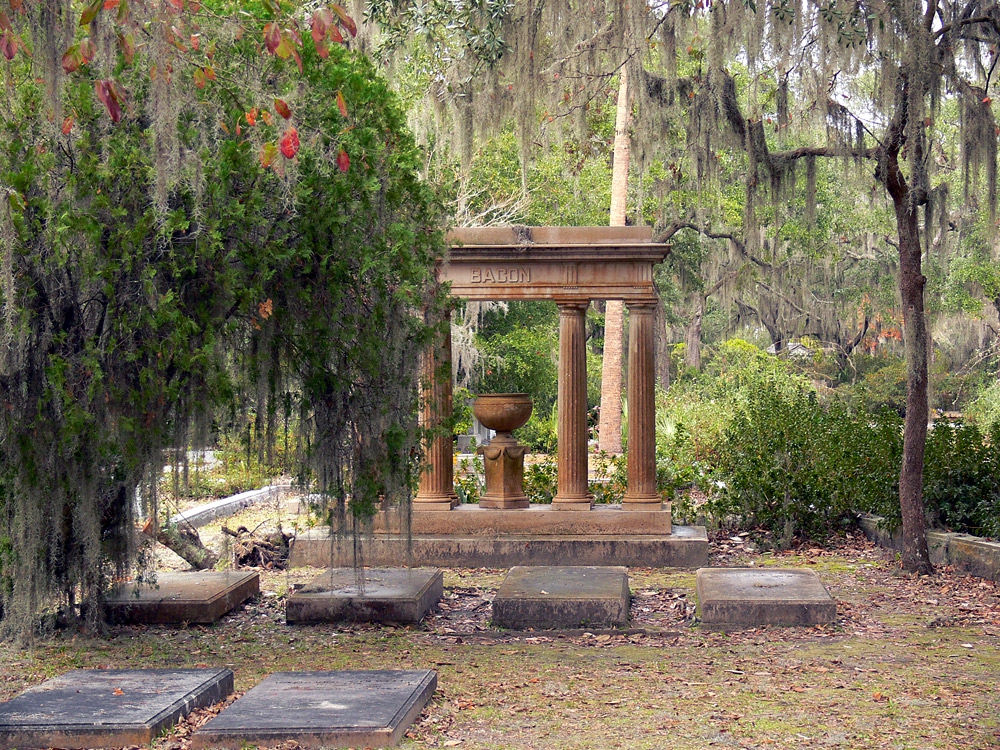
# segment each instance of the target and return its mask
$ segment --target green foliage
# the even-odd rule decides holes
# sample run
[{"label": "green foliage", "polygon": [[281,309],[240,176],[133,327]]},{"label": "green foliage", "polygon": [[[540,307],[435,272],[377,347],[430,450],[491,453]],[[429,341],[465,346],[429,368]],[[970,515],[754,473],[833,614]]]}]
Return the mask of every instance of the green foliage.
[{"label": "green foliage", "polygon": [[[148,66],[126,71],[130,106],[116,126],[93,97],[93,81],[70,79],[62,106],[74,116],[62,134],[52,127],[44,89],[29,75],[13,89],[0,121],[0,193],[18,197],[0,220],[3,257],[2,380],[6,408],[0,412],[0,536],[9,552],[0,552],[0,598],[8,630],[28,631],[34,613],[45,604],[94,604],[110,580],[124,575],[135,553],[136,487],[159,477],[165,447],[182,447],[219,417],[241,428],[250,414],[253,432],[265,443],[278,437],[287,423],[298,431],[299,475],[313,489],[340,500],[352,496],[351,512],[371,514],[379,502],[405,502],[410,492],[416,440],[414,361],[430,335],[418,311],[434,311],[438,300],[431,269],[443,250],[439,206],[416,172],[420,164],[402,113],[370,64],[338,47],[326,62],[304,48],[302,75],[291,61],[261,57],[255,41],[246,38],[216,55],[217,84],[172,93],[180,164],[171,164],[159,110]],[[241,98],[248,91],[291,100],[302,149],[265,167],[260,142],[277,138],[284,123],[249,125]],[[168,168],[182,179],[164,180]]]},{"label": "green foliage", "polygon": [[1000,536],[1000,424],[994,422],[989,433],[983,433],[977,425],[939,423],[929,433],[926,446],[924,484],[924,500],[928,514],[940,525],[948,529],[986,536]]},{"label": "green foliage", "polygon": [[823,536],[852,522],[855,512],[890,506],[896,498],[895,481],[901,449],[900,421],[886,413],[873,423],[853,417],[839,404],[824,409],[810,391],[782,394],[772,390],[761,390],[750,393],[747,402],[739,407],[720,444],[715,475],[719,491],[710,502],[710,508],[722,521],[734,521],[743,528],[765,528],[789,543],[794,535]]},{"label": "green foliage", "polygon": [[556,493],[558,484],[557,464],[553,455],[534,456],[525,462],[523,480],[524,493],[532,503],[550,504]]}]

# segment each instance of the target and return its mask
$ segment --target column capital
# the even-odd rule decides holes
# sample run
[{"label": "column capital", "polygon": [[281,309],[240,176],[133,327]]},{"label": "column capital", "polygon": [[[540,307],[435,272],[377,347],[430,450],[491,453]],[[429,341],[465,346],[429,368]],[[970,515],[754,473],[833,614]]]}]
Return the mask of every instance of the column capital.
[{"label": "column capital", "polygon": [[574,298],[560,298],[556,297],[555,301],[560,312],[567,311],[567,312],[585,310],[590,306],[590,299]]},{"label": "column capital", "polygon": [[628,301],[627,300],[626,305],[629,310],[642,311],[654,311],[658,304],[658,300],[654,298],[640,300]]}]

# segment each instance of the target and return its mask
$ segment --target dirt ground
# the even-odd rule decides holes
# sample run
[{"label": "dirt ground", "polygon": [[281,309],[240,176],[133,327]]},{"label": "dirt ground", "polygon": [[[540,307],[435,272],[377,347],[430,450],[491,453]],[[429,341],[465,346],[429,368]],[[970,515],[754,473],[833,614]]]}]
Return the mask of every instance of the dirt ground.
[{"label": "dirt ground", "polygon": [[[695,615],[693,570],[631,569],[632,623],[628,631],[505,633],[489,627],[490,603],[505,571],[482,569],[446,569],[444,600],[431,616],[414,628],[284,624],[284,597],[293,584],[310,580],[319,570],[262,571],[262,595],[210,627],[121,626],[99,637],[69,631],[36,643],[29,652],[0,644],[0,700],[69,668],[126,667],[230,666],[235,672],[237,692],[245,691],[271,672],[290,670],[429,668],[437,671],[440,688],[400,747],[523,748],[1000,748],[1000,592],[996,584],[942,570],[930,578],[902,574],[895,560],[856,534],[829,548],[804,548],[788,554],[760,554],[739,538],[714,540],[711,565],[801,566],[815,570],[837,602],[838,621],[830,627],[757,629],[725,634],[701,630]],[[222,706],[197,712],[153,743],[156,750],[183,750],[192,731]],[[242,524],[257,522],[252,513]]]}]

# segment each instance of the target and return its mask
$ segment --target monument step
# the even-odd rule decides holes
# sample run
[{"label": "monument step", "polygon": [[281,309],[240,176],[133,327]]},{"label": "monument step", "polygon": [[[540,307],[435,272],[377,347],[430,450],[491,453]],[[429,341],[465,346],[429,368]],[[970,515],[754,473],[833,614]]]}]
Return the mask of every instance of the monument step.
[{"label": "monument step", "polygon": [[554,566],[526,567],[519,566],[511,569],[496,593],[492,606],[492,624],[497,627],[522,630],[529,629],[593,627],[597,628],[622,627],[628,624],[630,595],[626,567],[572,566]]},{"label": "monument step", "polygon": [[[708,541],[704,527],[675,526],[670,534],[640,534],[545,535],[529,534],[494,536],[414,535],[409,540],[399,535],[377,533],[360,539],[361,564],[373,566],[384,566],[483,567],[508,568],[520,565],[575,565],[700,568],[708,564]],[[316,528],[300,534],[291,547],[289,561],[290,566],[333,567],[352,567],[355,563],[355,545],[352,536],[331,539],[328,528]]]},{"label": "monument step", "polygon": [[[357,570],[350,568],[330,568],[307,585],[290,594],[286,604],[286,620],[289,624],[311,622],[370,622],[387,624],[416,623],[439,601],[443,593],[443,575],[440,570],[429,568],[368,568]],[[359,587],[359,572],[363,577]]]},{"label": "monument step", "polygon": [[833,623],[836,618],[836,604],[814,571],[788,568],[703,568],[696,572],[696,590],[699,613],[703,627],[720,630],[775,625],[780,626],[810,626]]},{"label": "monument step", "polygon": [[[664,535],[672,533],[671,505],[665,502],[663,509],[623,511],[620,505],[596,505],[593,510],[576,512],[553,509],[552,505],[532,504],[524,509],[501,509],[481,507],[477,504],[462,504],[451,510],[414,510],[411,516],[410,530],[413,535],[486,536],[510,534],[545,535],[641,534],[648,535]],[[401,526],[399,514],[380,513],[375,520],[374,531],[399,533]]]}]

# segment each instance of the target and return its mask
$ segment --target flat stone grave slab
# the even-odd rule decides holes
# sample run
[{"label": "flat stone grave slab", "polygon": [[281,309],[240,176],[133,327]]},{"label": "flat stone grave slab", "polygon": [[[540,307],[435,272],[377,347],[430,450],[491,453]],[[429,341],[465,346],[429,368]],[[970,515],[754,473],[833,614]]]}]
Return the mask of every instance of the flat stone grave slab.
[{"label": "flat stone grave slab", "polygon": [[231,669],[74,670],[48,680],[5,703],[0,703],[0,748],[89,748],[146,745],[162,730],[174,724],[193,710],[218,702],[233,692],[234,678]]},{"label": "flat stone grave slab", "polygon": [[327,747],[383,747],[396,744],[436,690],[437,678],[435,672],[428,670],[412,671],[384,670],[376,671],[285,672],[270,675],[193,734],[191,743],[194,748],[220,747],[224,748],[269,747],[292,740],[304,748]]},{"label": "flat stone grave slab", "polygon": [[836,605],[814,571],[799,569],[737,568],[702,568],[696,572],[696,590],[702,624],[710,628],[720,629],[750,627],[769,625],[794,626],[809,626],[832,623],[836,618]]},{"label": "flat stone grave slab", "polygon": [[124,584],[111,594],[107,603],[108,614],[110,621],[153,624],[210,623],[259,593],[259,573],[252,571],[196,571],[173,573],[158,573],[155,587],[143,585],[137,589],[132,582]]},{"label": "flat stone grave slab", "polygon": [[437,604],[443,593],[443,573],[435,568],[364,568],[363,589],[358,586],[358,571],[352,568],[331,568],[288,597],[286,605],[286,622],[291,623],[322,622],[371,622],[387,624],[419,622],[428,611]]},{"label": "flat stone grave slab", "polygon": [[629,619],[629,590],[627,568],[614,566],[542,566],[536,567],[518,566],[511,569],[498,590],[493,602],[492,623],[498,627],[519,630],[534,628],[618,627],[626,625]]}]

